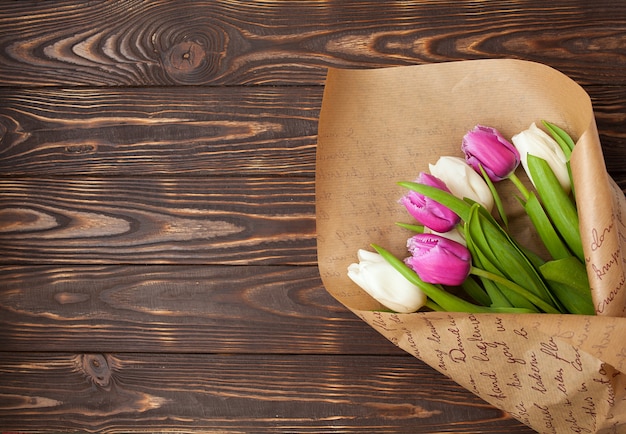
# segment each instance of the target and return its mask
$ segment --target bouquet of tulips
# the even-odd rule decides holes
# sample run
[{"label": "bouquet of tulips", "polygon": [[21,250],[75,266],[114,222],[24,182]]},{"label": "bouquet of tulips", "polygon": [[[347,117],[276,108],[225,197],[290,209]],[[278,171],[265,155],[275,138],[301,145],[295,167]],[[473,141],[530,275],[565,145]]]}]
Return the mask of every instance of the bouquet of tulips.
[{"label": "bouquet of tulips", "polygon": [[319,272],[325,287],[331,295],[388,340],[498,408],[542,433],[575,432],[604,433],[624,432],[626,425],[626,345],[626,197],[607,172],[590,98],[577,83],[552,68],[532,62],[500,59],[456,62],[370,70],[329,70],[319,121],[316,172],[316,216]]},{"label": "bouquet of tulips", "polygon": [[[399,182],[410,191],[400,201],[415,220],[415,224],[398,223],[401,227],[417,233],[408,238],[407,247],[410,256],[401,261],[383,247],[373,244],[376,253],[359,249],[359,262],[348,266],[348,276],[363,289],[389,309],[404,313],[414,312],[424,307],[431,310],[479,313],[554,313],[595,314],[585,265],[569,162],[574,142],[564,130],[544,120],[545,132],[534,123],[509,141],[495,128],[478,125],[464,136],[461,142],[461,149],[466,159],[444,155],[433,165],[429,165],[430,173],[421,172],[415,182]],[[525,248],[507,232],[507,215],[495,184],[506,180],[513,182],[519,194],[519,200],[547,250],[547,258]],[[534,191],[528,189],[515,173],[520,162],[534,187]],[[449,291],[448,287],[460,287],[465,298],[457,295],[459,291]]]}]

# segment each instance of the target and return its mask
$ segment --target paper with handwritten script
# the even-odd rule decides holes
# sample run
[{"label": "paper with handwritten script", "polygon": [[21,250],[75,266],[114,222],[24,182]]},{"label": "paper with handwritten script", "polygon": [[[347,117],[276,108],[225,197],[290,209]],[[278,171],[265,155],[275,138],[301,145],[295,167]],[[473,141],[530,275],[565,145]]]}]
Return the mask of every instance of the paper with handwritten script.
[{"label": "paper with handwritten script", "polygon": [[[606,173],[590,99],[581,87],[558,71],[537,63],[514,60],[482,60],[371,70],[329,70],[319,123],[316,182],[318,258],[321,277],[329,293],[391,341],[497,407],[503,409],[539,432],[624,432],[626,428],[626,285],[626,202],[623,194]],[[393,314],[376,311],[382,307],[346,277],[347,266],[356,260],[356,251],[376,242],[401,257],[407,256],[405,244],[409,234],[394,223],[412,221],[397,201],[405,193],[395,182],[414,179],[441,155],[460,155],[460,140],[476,123],[495,127],[509,137],[544,119],[561,126],[578,141],[572,159],[586,259],[597,316],[436,313]],[[521,209],[514,210],[510,223],[516,238],[530,247],[539,244]],[[516,206],[511,194],[501,192],[509,208]]]}]

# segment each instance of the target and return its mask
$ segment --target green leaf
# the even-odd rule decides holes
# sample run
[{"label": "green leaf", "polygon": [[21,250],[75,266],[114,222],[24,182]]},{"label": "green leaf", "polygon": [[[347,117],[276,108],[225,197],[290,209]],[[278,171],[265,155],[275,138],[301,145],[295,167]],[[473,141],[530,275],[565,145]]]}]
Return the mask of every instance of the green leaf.
[{"label": "green leaf", "polygon": [[[487,303],[481,303],[481,304],[493,307],[513,307],[509,301],[502,293],[496,284],[490,280],[479,277],[491,302]],[[481,268],[494,268],[481,254],[476,248],[469,232],[469,224],[465,224],[465,237],[467,246],[471,254],[473,264]]]},{"label": "green leaf", "polygon": [[[495,273],[499,272],[498,268],[492,262],[494,256],[488,257],[488,252],[484,252],[476,243],[478,242],[488,249],[488,245],[484,237],[479,223],[476,217],[477,211],[481,209],[476,203],[471,210],[470,217],[465,226],[465,237],[467,246],[471,254],[473,264],[481,268],[487,269]],[[492,307],[512,307],[513,305],[503,293],[500,287],[492,281],[481,278],[486,291],[490,298]]]},{"label": "green leaf", "polygon": [[439,312],[446,311],[433,301],[430,299],[428,297],[424,306],[434,311]]},{"label": "green leaf", "polygon": [[514,293],[525,300],[530,304],[530,307],[518,306],[513,306],[527,309],[533,309],[533,305],[537,306],[540,309],[547,313],[560,313],[559,310],[524,288],[500,276],[472,266],[471,274],[478,276],[484,277],[506,287],[509,291]]},{"label": "green leaf", "polygon": [[[487,216],[484,207],[479,206],[479,220],[482,226],[479,232],[484,232],[484,238],[489,241],[480,240],[488,245],[487,251],[493,251],[493,256],[486,258],[508,279],[527,289],[547,302],[554,304],[552,296],[546,284],[538,271],[501,226],[491,216]],[[474,205],[458,198],[440,189],[413,182],[400,182],[399,185],[425,195],[449,208],[458,215],[466,222],[470,219],[470,214]]]},{"label": "green leaf", "polygon": [[576,145],[573,140],[564,130],[557,126],[544,120],[542,123],[548,130],[553,139],[558,143],[560,147],[563,151],[565,155],[567,160],[566,164],[570,181],[571,189],[575,196],[574,188],[573,177],[570,164],[571,153]]},{"label": "green leaf", "polygon": [[463,290],[473,299],[483,306],[492,306],[491,299],[488,294],[482,286],[471,277],[469,277],[463,282],[462,286]]},{"label": "green leaf", "polygon": [[[498,257],[494,252],[489,241],[485,236],[483,226],[480,220],[485,219],[488,224],[493,222],[484,216],[484,214],[479,211],[483,208],[476,203],[472,208],[468,222],[466,222],[466,241],[471,248],[470,251],[474,260],[474,265],[504,278],[505,274],[502,264]],[[492,300],[492,306],[497,307],[505,307],[510,306],[514,307],[533,308],[532,304],[526,299],[511,291],[510,289],[491,279],[481,279],[486,289]]]},{"label": "green leaf", "polygon": [[546,302],[557,308],[557,304],[551,294],[547,285],[534,264],[534,260],[529,259],[524,253],[523,249],[499,226],[485,223],[489,221],[484,217],[481,219],[483,223],[482,227],[487,241],[493,254],[493,258],[494,264],[497,264],[503,276],[509,280],[528,290]]},{"label": "green leaf", "polygon": [[[491,273],[499,276],[506,280],[513,280],[525,287],[535,288],[530,282],[533,280],[525,279],[523,274],[518,273],[520,266],[511,267],[511,265],[518,264],[520,260],[525,258],[511,241],[504,231],[498,226],[493,226],[490,220],[486,218],[480,213],[473,213],[477,218],[470,218],[476,222],[470,224],[470,235],[474,241],[477,241],[476,248],[478,255],[483,256],[482,263],[483,268]],[[499,282],[490,279],[497,287],[510,303],[514,307],[533,309],[533,304],[527,298],[520,295],[516,292],[512,292],[510,287],[503,285]],[[486,236],[485,230],[495,229],[490,236]],[[540,296],[543,292],[536,292]]]},{"label": "green leaf", "polygon": [[527,160],[530,172],[544,207],[548,215],[559,233],[573,254],[582,262],[584,262],[584,254],[579,229],[579,221],[576,207],[569,197],[562,188],[557,178],[554,174],[547,162],[543,159],[532,155],[528,155]]},{"label": "green leaf", "polygon": [[510,307],[493,307],[495,308],[491,308],[497,313],[507,313],[522,314],[537,313],[537,310],[533,309],[518,308]]},{"label": "green leaf", "polygon": [[553,292],[569,313],[591,315],[595,315],[595,309],[592,298],[585,265],[573,256],[561,259],[547,262],[540,267],[540,271],[547,281]]},{"label": "green leaf", "polygon": [[543,119],[542,123],[546,128],[555,141],[557,142],[563,151],[568,161],[575,146],[574,142],[568,134],[562,129],[554,124],[544,120]]},{"label": "green leaf", "polygon": [[396,225],[405,229],[409,230],[413,232],[422,233],[424,233],[424,227],[423,225],[405,224],[407,223],[396,222]]},{"label": "green leaf", "polygon": [[539,201],[534,193],[532,193],[524,205],[525,210],[542,241],[553,259],[559,259],[571,256],[571,253],[560,237]]}]

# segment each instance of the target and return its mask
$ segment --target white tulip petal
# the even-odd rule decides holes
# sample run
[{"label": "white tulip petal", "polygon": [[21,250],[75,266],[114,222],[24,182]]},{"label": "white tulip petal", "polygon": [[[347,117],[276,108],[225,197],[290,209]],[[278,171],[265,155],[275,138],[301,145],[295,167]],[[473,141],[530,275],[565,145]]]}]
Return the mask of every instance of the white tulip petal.
[{"label": "white tulip petal", "polygon": [[364,250],[358,250],[359,263],[349,264],[348,277],[380,303],[395,312],[404,313],[414,312],[426,304],[426,295],[416,286],[412,284],[377,253]]},{"label": "white tulip petal", "polygon": [[491,211],[494,205],[494,200],[490,190],[483,178],[470,166],[462,158],[450,156],[444,156],[439,158],[435,165],[429,164],[430,173],[444,182],[452,194],[458,198],[462,198],[466,197],[484,206],[487,210]]},{"label": "white tulip petal", "polygon": [[512,141],[520,154],[521,158],[521,164],[534,186],[535,184],[529,170],[527,160],[527,155],[532,155],[544,159],[548,164],[558,179],[560,184],[567,193],[571,190],[569,174],[566,166],[567,158],[558,144],[552,137],[542,130],[533,122],[528,130],[523,131],[512,137]]}]

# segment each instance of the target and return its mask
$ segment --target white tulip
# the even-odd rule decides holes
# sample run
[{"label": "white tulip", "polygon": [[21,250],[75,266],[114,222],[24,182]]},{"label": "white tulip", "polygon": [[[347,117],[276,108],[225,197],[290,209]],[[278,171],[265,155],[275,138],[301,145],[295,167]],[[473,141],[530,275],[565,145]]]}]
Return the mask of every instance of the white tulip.
[{"label": "white tulip", "polygon": [[377,253],[360,249],[357,254],[360,263],[352,263],[348,268],[348,277],[380,303],[393,311],[400,313],[410,313],[416,311],[426,304],[426,295],[416,286],[411,283],[381,256]]},{"label": "white tulip", "polygon": [[461,199],[466,197],[482,205],[490,212],[494,205],[494,199],[488,186],[484,180],[463,158],[448,156],[439,157],[439,159],[435,165],[429,164],[430,173],[444,182],[452,194]]},{"label": "white tulip", "polygon": [[520,154],[522,166],[533,184],[535,184],[528,168],[527,157],[528,154],[544,159],[548,164],[558,179],[562,187],[567,192],[571,191],[570,180],[566,164],[567,158],[558,144],[552,137],[532,123],[530,128],[512,137],[512,142]]}]

